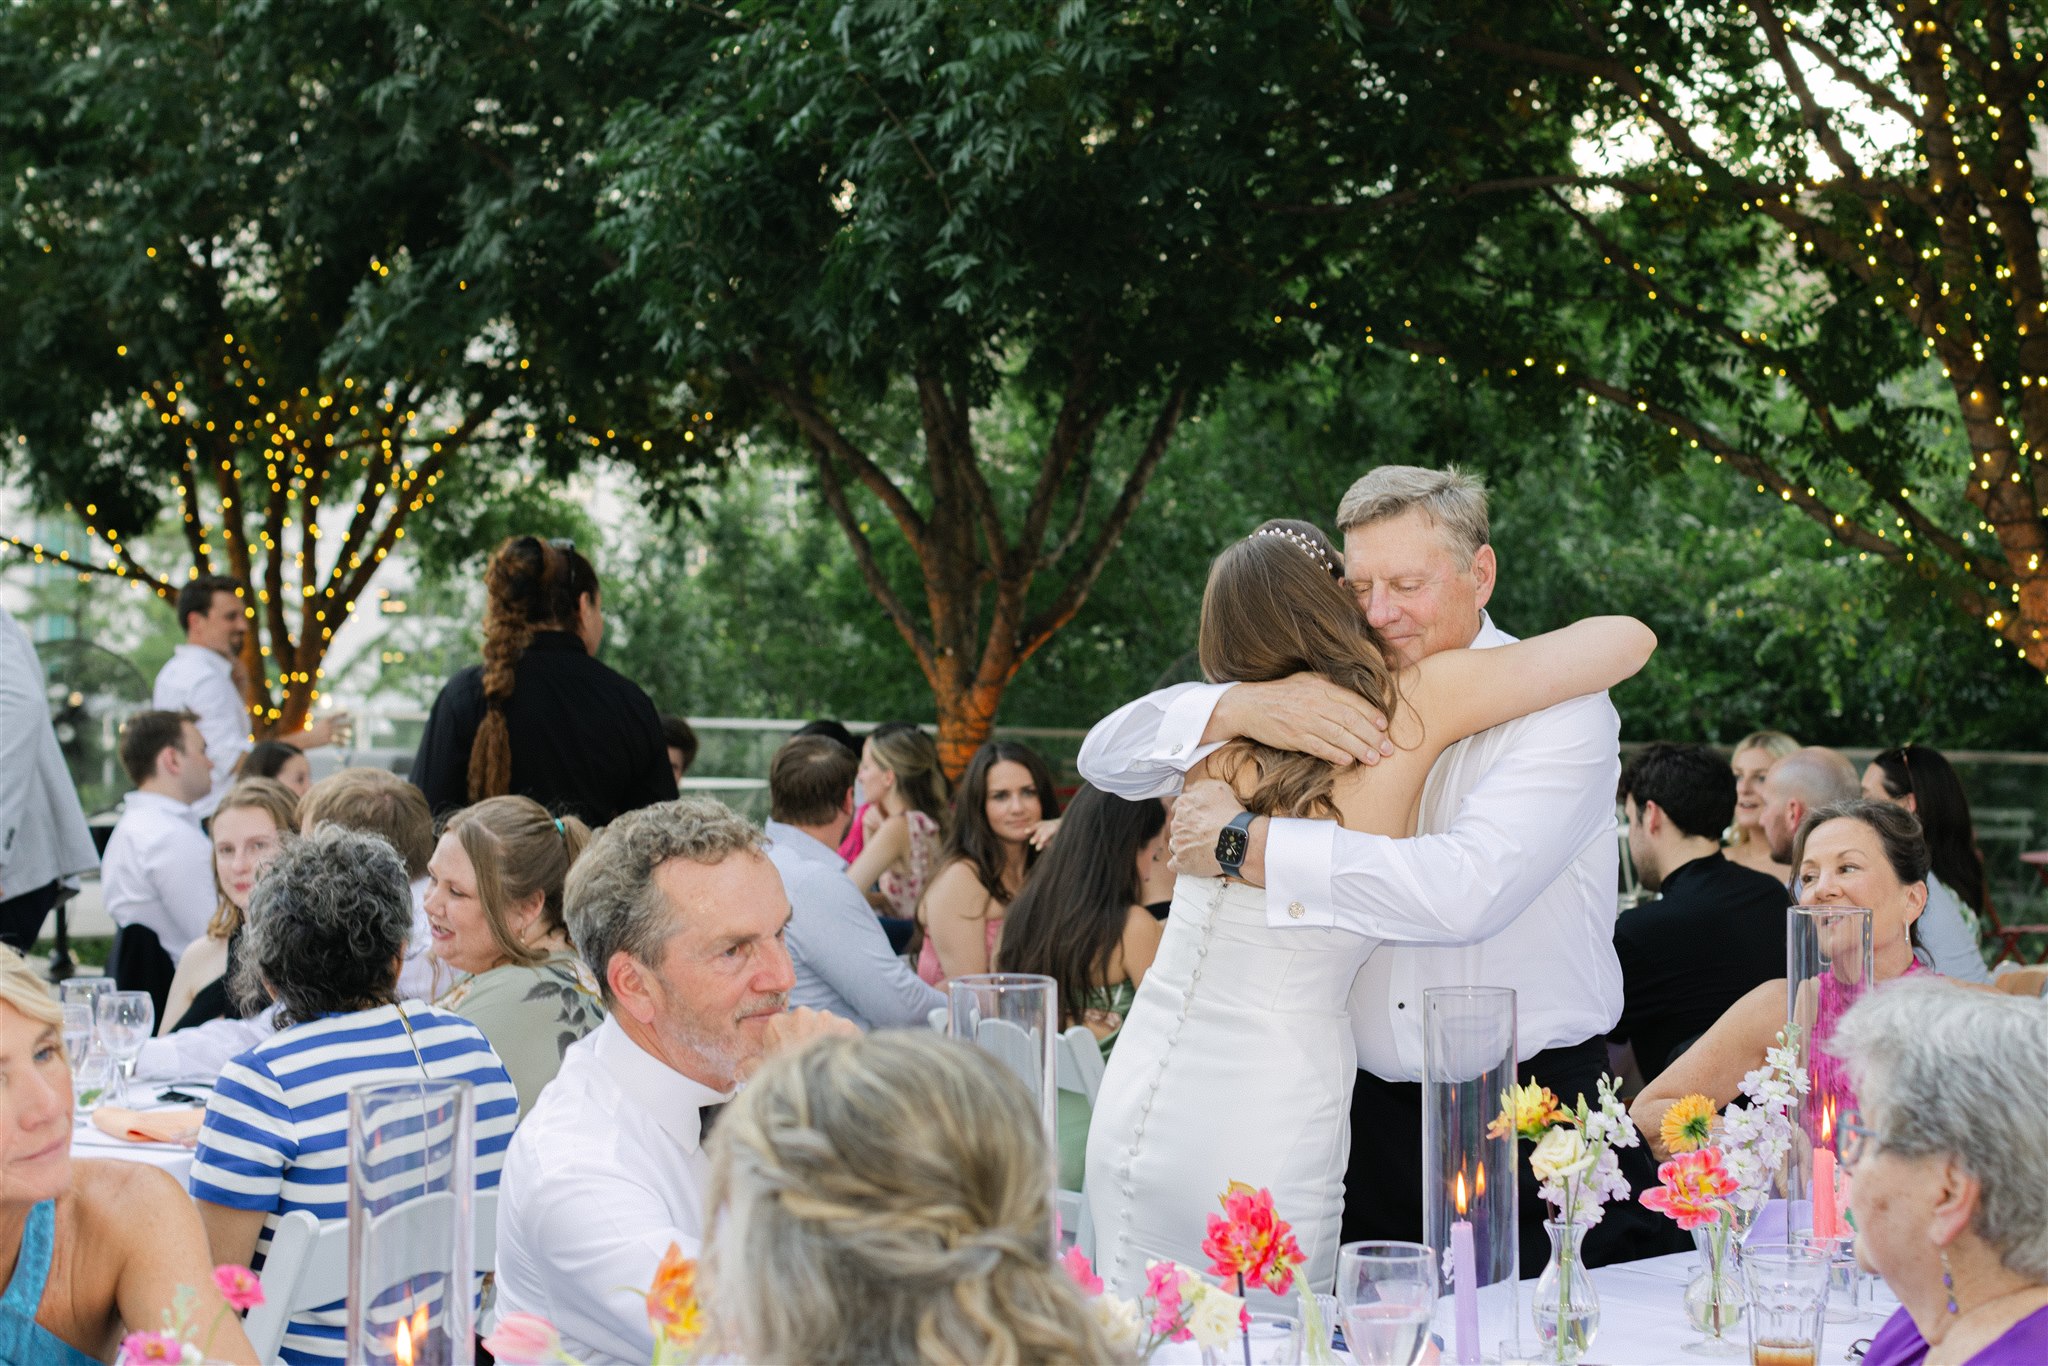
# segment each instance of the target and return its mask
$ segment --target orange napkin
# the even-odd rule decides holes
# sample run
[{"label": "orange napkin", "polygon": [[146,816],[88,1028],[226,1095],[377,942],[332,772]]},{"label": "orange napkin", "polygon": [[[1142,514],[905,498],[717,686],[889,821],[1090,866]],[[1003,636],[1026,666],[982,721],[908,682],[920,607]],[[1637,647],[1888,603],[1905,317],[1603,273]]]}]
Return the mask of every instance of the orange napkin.
[{"label": "orange napkin", "polygon": [[134,1142],[158,1142],[194,1146],[205,1114],[203,1107],[188,1107],[139,1111],[113,1106],[102,1106],[92,1111],[92,1121],[102,1131],[116,1138]]}]

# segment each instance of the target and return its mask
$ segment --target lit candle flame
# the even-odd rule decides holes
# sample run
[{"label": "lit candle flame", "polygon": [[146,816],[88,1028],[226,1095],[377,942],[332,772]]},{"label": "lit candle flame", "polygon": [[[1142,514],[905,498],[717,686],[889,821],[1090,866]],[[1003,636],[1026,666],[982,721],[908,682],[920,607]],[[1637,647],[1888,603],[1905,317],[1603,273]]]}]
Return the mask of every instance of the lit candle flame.
[{"label": "lit candle flame", "polygon": [[1822,1109],[1820,1128],[1820,1138],[1823,1145],[1831,1143],[1834,1128],[1835,1108],[1835,1099],[1831,1096],[1826,1099]]},{"label": "lit candle flame", "polygon": [[1455,1202],[1458,1214],[1463,1217],[1467,1210],[1467,1193],[1464,1173],[1461,1169],[1455,1180]]},{"label": "lit candle flame", "polygon": [[417,1347],[423,1344],[428,1332],[428,1311],[426,1305],[419,1305],[409,1319],[400,1319],[393,1341],[393,1357],[398,1366],[415,1366]]},{"label": "lit candle flame", "polygon": [[1485,1172],[1483,1162],[1478,1164],[1476,1171],[1476,1182],[1474,1194],[1474,1199],[1483,1198],[1486,1189]]}]

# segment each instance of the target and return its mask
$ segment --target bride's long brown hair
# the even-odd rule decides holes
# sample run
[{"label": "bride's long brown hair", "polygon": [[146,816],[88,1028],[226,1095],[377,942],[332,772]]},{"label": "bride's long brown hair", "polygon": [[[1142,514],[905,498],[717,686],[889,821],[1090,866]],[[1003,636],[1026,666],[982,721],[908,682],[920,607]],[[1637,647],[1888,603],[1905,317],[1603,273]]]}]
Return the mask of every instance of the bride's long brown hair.
[{"label": "bride's long brown hair", "polygon": [[[1275,518],[1220,554],[1213,563],[1203,599],[1198,655],[1205,676],[1212,682],[1262,682],[1310,671],[1363,697],[1392,721],[1398,701],[1394,671],[1379,633],[1369,624],[1342,582],[1342,561],[1326,535],[1311,523]],[[1219,749],[1208,761],[1213,774],[1234,786],[1249,764],[1255,785],[1240,797],[1248,811],[1266,816],[1334,818],[1339,814],[1331,795],[1335,774],[1332,764],[1310,755],[1275,748],[1240,738]]]}]

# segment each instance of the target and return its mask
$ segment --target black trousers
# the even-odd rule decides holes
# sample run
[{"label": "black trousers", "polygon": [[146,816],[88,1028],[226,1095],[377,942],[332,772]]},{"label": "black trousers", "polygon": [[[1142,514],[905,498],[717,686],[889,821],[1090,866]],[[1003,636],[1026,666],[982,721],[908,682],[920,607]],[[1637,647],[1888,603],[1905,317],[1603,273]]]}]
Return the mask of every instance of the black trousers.
[{"label": "black trousers", "polygon": [[[1360,1070],[1351,1105],[1351,1152],[1346,1177],[1342,1238],[1345,1242],[1378,1239],[1417,1241],[1423,1240],[1422,1135],[1423,1088],[1420,1083],[1392,1082]],[[1586,1265],[1595,1266],[1692,1249],[1690,1236],[1632,1200],[1606,1205],[1603,1220],[1584,1239]],[[1519,1081],[1544,1085],[1569,1106],[1583,1093],[1591,1103],[1608,1062],[1604,1041],[1599,1038],[1540,1052],[1519,1065]],[[1533,1144],[1521,1144],[1519,1212],[1521,1275],[1535,1277],[1549,1257],[1549,1244],[1542,1226],[1549,1212],[1527,1163]],[[1621,1150],[1622,1168],[1637,1195],[1655,1183],[1654,1167],[1644,1147]]]},{"label": "black trousers", "polygon": [[0,941],[26,955],[30,952],[51,909],[55,905],[60,884],[54,881],[0,901]]}]

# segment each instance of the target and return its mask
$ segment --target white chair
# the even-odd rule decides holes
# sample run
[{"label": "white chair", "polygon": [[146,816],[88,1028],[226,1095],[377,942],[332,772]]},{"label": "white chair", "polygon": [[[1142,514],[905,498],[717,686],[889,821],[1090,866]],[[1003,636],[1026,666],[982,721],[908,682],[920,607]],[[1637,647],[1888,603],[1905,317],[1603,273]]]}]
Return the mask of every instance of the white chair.
[{"label": "white chair", "polygon": [[[1106,1069],[1099,1042],[1093,1032],[1083,1025],[1076,1025],[1061,1033],[1057,1045],[1057,1077],[1059,1090],[1084,1095],[1092,1111]],[[1063,1232],[1072,1236],[1085,1255],[1093,1256],[1092,1228],[1087,1221],[1084,1192],[1061,1189],[1056,1192],[1056,1203]]]},{"label": "white chair", "polygon": [[933,1030],[942,1034],[950,1033],[949,1021],[950,1009],[947,1005],[931,1008],[927,1017],[929,1027]]},{"label": "white chair", "polygon": [[[249,1311],[243,1326],[259,1361],[277,1360],[287,1323],[294,1317],[346,1298],[348,1291],[348,1224],[345,1218],[323,1223],[304,1210],[288,1212],[276,1227],[261,1277],[264,1303]],[[430,1230],[447,1220],[454,1193],[443,1191],[416,1198],[383,1213],[372,1224],[382,1240],[397,1236],[419,1261],[416,1267],[394,1267],[402,1275],[424,1274],[432,1270],[424,1251],[438,1245]],[[497,1191],[479,1191],[473,1196],[474,1266],[479,1271],[489,1271],[495,1263]]]}]

